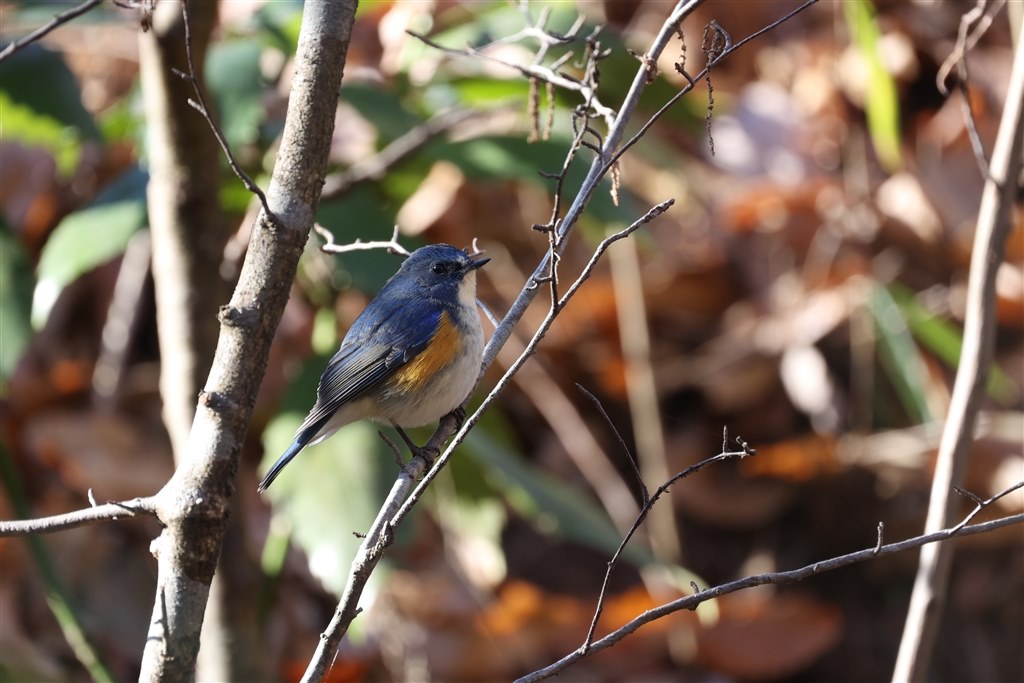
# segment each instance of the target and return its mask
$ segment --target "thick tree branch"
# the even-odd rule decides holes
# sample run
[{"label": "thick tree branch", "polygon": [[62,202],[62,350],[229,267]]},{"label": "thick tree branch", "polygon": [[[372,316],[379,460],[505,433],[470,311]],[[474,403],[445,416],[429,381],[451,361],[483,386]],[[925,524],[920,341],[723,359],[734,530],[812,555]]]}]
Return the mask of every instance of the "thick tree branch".
[{"label": "thick tree branch", "polygon": [[[140,76],[146,120],[150,177],[147,189],[148,213],[153,242],[153,275],[160,354],[160,390],[164,422],[171,440],[176,464],[184,461],[197,398],[209,373],[219,334],[217,311],[230,295],[230,287],[221,274],[224,249],[230,233],[220,205],[221,169],[219,143],[226,147],[225,139],[206,108],[202,79],[209,38],[217,21],[217,2],[163,1],[154,8],[151,31],[140,34]],[[270,670],[261,649],[255,602],[246,598],[255,588],[242,578],[258,573],[248,553],[222,553],[208,603],[197,667],[197,680],[266,680]],[[225,544],[239,544],[237,523],[229,525]],[[238,173],[240,169],[229,153],[229,161]],[[199,114],[191,98],[199,101]]]},{"label": "thick tree branch", "polygon": [[356,6],[355,0],[336,2],[322,0],[305,3],[284,132],[266,201],[275,220],[264,209],[257,217],[239,281],[229,304],[220,310],[221,330],[212,368],[197,407],[183,461],[157,498],[157,510],[166,528],[153,545],[158,561],[157,593],[140,674],[141,680],[192,681],[203,615],[224,534],[240,452],[277,324],[280,320],[301,253],[311,227],[325,174],[340,84]]}]

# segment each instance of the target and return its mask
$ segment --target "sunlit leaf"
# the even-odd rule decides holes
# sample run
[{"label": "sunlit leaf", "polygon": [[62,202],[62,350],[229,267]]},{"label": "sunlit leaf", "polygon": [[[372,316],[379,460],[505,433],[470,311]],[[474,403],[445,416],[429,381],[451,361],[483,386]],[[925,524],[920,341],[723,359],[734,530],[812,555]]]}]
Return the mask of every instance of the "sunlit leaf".
[{"label": "sunlit leaf", "polygon": [[422,118],[407,109],[396,92],[365,83],[343,84],[340,94],[340,99],[353,107],[376,128],[384,142],[393,140],[422,122]]},{"label": "sunlit leaf", "polygon": [[262,5],[255,15],[255,19],[270,38],[273,45],[288,55],[293,55],[296,51],[302,14],[302,3],[298,0],[279,0]]},{"label": "sunlit leaf", "polygon": [[71,213],[58,224],[44,246],[37,269],[37,278],[32,307],[32,324],[38,329],[44,324],[54,302],[62,290],[79,276],[108,261],[123,252],[132,234],[146,223],[146,207],[145,190],[148,177],[142,170],[135,169],[124,174],[99,195],[93,204],[84,209]]},{"label": "sunlit leaf", "polygon": [[78,130],[46,115],[41,114],[22,104],[16,102],[5,92],[0,89],[0,140],[13,140],[29,147],[40,147],[48,151],[54,158],[58,170],[62,175],[67,176],[74,171],[81,153],[81,140]]},{"label": "sunlit leaf", "polygon": [[215,43],[210,48],[204,69],[207,86],[216,104],[216,116],[230,145],[235,147],[256,142],[259,136],[259,127],[264,115],[264,85],[260,69],[260,54],[262,47],[260,41],[254,38],[246,38]]},{"label": "sunlit leaf", "polygon": [[900,112],[897,88],[892,75],[882,62],[879,47],[881,36],[874,10],[870,0],[848,0],[842,4],[853,41],[869,68],[866,97],[866,111],[869,133],[881,164],[890,172],[898,170],[902,165],[900,145]]},{"label": "sunlit leaf", "polygon": [[[293,541],[307,556],[311,571],[332,593],[341,594],[351,562],[361,542],[353,533],[365,533],[369,528],[396,474],[394,456],[377,435],[377,427],[366,420],[347,426],[327,440],[305,449],[285,468],[266,494],[273,503],[275,516],[280,516],[291,531]],[[307,361],[300,376],[290,387],[281,411],[269,424],[263,434],[265,454],[260,470],[264,472],[290,444],[299,425],[315,398],[318,379],[327,363],[328,356],[318,356]],[[380,567],[373,575],[370,596],[385,576]]]},{"label": "sunlit leaf", "polygon": [[[954,369],[958,368],[962,345],[962,331],[948,321],[938,317],[927,310],[917,300],[908,289],[894,282],[888,289],[899,307],[911,331],[920,342],[924,346],[950,367]],[[987,382],[987,392],[994,399],[1005,405],[1013,400],[1019,393],[1019,388],[999,366],[992,364]]]},{"label": "sunlit leaf", "polygon": [[100,133],[92,117],[82,104],[77,80],[65,63],[63,56],[35,44],[15,53],[3,63],[3,76],[0,80],[0,88],[11,100],[32,111],[78,130],[83,139],[101,139]]},{"label": "sunlit leaf", "polygon": [[927,370],[899,307],[884,287],[877,285],[872,288],[869,306],[878,334],[878,351],[881,364],[890,380],[903,407],[914,422],[920,424],[933,420],[924,391],[927,384]]}]

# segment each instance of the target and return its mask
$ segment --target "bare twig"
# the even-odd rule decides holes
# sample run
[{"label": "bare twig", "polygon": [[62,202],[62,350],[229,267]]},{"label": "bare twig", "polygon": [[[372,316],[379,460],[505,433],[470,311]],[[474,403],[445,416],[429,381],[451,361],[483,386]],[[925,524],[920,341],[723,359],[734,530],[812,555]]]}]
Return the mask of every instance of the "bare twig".
[{"label": "bare twig", "polygon": [[58,27],[86,13],[102,3],[102,0],[86,0],[80,4],[56,15],[47,23],[23,37],[13,41],[0,51],[0,63],[28,45],[39,40]]},{"label": "bare twig", "polygon": [[969,80],[967,54],[991,25],[995,15],[1004,4],[1003,0],[999,0],[993,4],[991,12],[986,12],[989,0],[976,0],[975,7],[962,15],[958,31],[958,36],[954,49],[941,66],[936,77],[937,88],[944,96],[949,94],[948,82],[949,76],[953,69],[957,70],[956,88],[960,94],[960,101],[969,140],[981,173],[984,177],[989,178],[988,164],[970,103]]},{"label": "bare twig", "polygon": [[[756,586],[769,584],[780,585],[796,583],[825,572],[908,550],[958,537],[990,532],[1003,527],[1024,523],[1024,514],[1017,514],[982,523],[965,526],[961,524],[933,533],[918,536],[899,542],[866,549],[821,561],[793,570],[755,575],[702,590],[695,594],[672,601],[644,612],[623,626],[593,643],[586,649],[580,648],[548,666],[517,679],[516,683],[533,683],[556,675],[584,657],[612,646],[644,625],[673,613],[683,610],[693,610],[703,602],[731,593]],[[995,500],[1024,484],[1024,482],[999,494],[974,510],[971,517]]]},{"label": "bare twig", "polygon": [[313,230],[324,239],[325,243],[321,246],[321,250],[326,253],[336,254],[368,250],[385,249],[391,253],[407,257],[411,253],[398,242],[399,232],[399,226],[395,225],[390,240],[384,241],[371,241],[365,242],[359,239],[352,243],[341,245],[335,243],[333,233],[322,225],[314,223]]},{"label": "bare twig", "polygon": [[[995,335],[995,283],[998,266],[1003,260],[1006,238],[1012,224],[1011,216],[1022,166],[1024,147],[1024,43],[1018,43],[1004,107],[990,166],[990,175],[983,190],[970,266],[962,349],[947,416],[944,424],[937,457],[925,530],[935,530],[948,526],[956,511],[950,491],[963,481],[975,422],[990,367]],[[902,681],[925,680],[947,592],[952,553],[952,547],[939,545],[926,547],[922,552],[893,678]]]},{"label": "bare twig", "polygon": [[0,521],[0,537],[28,535],[50,533],[92,524],[141,515],[158,516],[155,497],[144,497],[121,502],[111,502],[71,512],[41,518],[22,520]]},{"label": "bare twig", "polygon": [[682,88],[659,108],[640,128],[636,133],[612,154],[605,164],[605,169],[609,168],[629,149],[640,140],[655,123],[684,96],[693,90],[697,82],[706,77],[710,68],[741,48],[748,43],[769,32],[815,4],[819,0],[806,0],[804,3],[777,20],[737,42],[727,46],[717,57],[712,64],[708,63],[702,71],[693,76],[689,76],[684,70],[680,72],[688,80],[688,84]]},{"label": "bare twig", "polygon": [[528,78],[531,83],[541,81],[567,91],[579,93],[592,109],[594,114],[604,119],[610,128],[616,117],[615,110],[602,104],[597,96],[597,82],[592,72],[588,71],[583,78],[577,78],[556,70],[570,56],[566,55],[553,66],[545,66],[542,62],[549,48],[555,45],[561,45],[579,40],[577,34],[583,23],[581,17],[566,35],[558,36],[544,29],[543,24],[547,15],[542,12],[540,23],[526,28],[497,42],[506,43],[515,43],[527,38],[539,40],[540,46],[531,64],[519,64],[487,53],[475,47],[454,48],[438,44],[425,36],[412,31],[407,32],[425,44],[446,53],[458,56],[472,57],[489,61],[517,71]]},{"label": "bare twig", "polygon": [[736,458],[752,457],[757,452],[747,448],[745,444],[741,451],[726,451],[688,467],[677,473],[660,486],[643,506],[633,525],[625,535],[607,565],[605,576],[603,580],[594,614],[587,634],[579,650],[584,655],[590,650],[593,644],[593,637],[602,612],[610,579],[613,572],[622,553],[632,537],[642,524],[659,498],[670,489],[674,483],[713,463]]},{"label": "bare twig", "polygon": [[210,113],[193,60],[191,31],[188,13],[188,2],[183,0],[181,6],[184,21],[186,53],[189,70],[188,74],[174,69],[175,74],[192,84],[196,96],[195,100],[189,99],[189,105],[202,115],[209,125],[236,176],[240,179],[247,190],[257,196],[264,211],[265,220],[272,226],[277,226],[277,218],[270,209],[264,192],[241,167],[233,153],[222,131]]},{"label": "bare twig", "polygon": [[[321,636],[312,658],[301,680],[304,683],[312,683],[323,678],[335,656],[339,645],[353,619],[359,614],[358,601],[365,585],[389,543],[395,527],[392,520],[405,497],[430,465],[420,454],[415,456],[403,467],[381,509],[362,542],[353,561],[342,596],[330,622]],[[441,419],[441,424],[424,449],[438,449],[443,440],[438,438],[443,426],[450,434],[459,422],[453,414]]]},{"label": "bare twig", "polygon": [[598,398],[577,382],[576,384],[577,389],[593,403],[617,439],[624,454],[629,463],[640,488],[641,496],[641,506],[643,507],[647,505],[650,499],[649,491],[642,477],[635,459],[629,449],[625,441],[609,416]]},{"label": "bare twig", "polygon": [[955,531],[966,526],[984,509],[996,501],[1019,489],[1024,488],[1024,480],[1010,486],[987,499],[983,500],[977,495],[956,486],[956,492],[967,497],[975,503],[975,508],[958,524],[952,529]]}]

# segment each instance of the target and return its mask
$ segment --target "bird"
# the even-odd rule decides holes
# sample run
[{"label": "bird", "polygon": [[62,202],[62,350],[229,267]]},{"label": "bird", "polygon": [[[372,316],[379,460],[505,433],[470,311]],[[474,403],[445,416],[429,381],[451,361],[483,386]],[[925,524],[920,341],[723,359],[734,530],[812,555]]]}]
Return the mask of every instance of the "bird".
[{"label": "bird", "polygon": [[397,428],[421,426],[439,419],[460,407],[475,385],[481,369],[484,340],[480,317],[476,309],[476,271],[491,259],[475,257],[464,250],[445,244],[434,244],[415,249],[353,323],[319,380],[316,401],[295,434],[293,442],[269,469],[257,487],[262,494],[303,448],[321,442],[349,423],[364,419],[390,423]]}]

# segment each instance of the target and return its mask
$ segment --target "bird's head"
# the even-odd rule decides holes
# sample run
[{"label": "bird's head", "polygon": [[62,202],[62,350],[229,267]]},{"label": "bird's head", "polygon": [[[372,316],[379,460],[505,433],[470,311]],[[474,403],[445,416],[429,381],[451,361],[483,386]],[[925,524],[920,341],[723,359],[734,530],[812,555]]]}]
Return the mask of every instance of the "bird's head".
[{"label": "bird's head", "polygon": [[475,306],[476,286],[475,271],[488,262],[489,258],[473,258],[464,250],[445,244],[438,244],[422,247],[414,251],[403,263],[399,271],[393,279],[401,282],[405,285],[413,285],[425,295],[441,299],[456,297],[465,305]]}]

